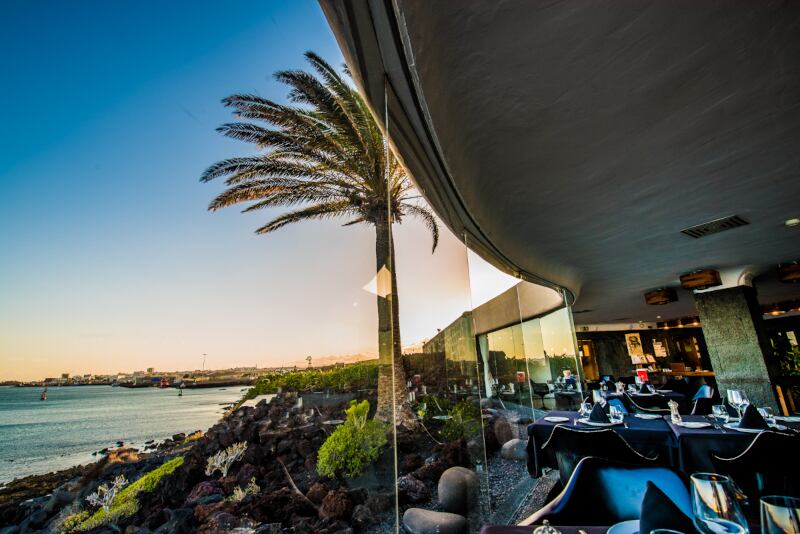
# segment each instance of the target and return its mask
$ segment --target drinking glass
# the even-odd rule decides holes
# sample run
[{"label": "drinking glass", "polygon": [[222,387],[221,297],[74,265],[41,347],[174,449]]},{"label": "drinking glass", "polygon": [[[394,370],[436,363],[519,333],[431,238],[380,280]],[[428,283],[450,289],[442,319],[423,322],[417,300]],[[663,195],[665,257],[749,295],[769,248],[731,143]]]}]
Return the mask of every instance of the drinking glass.
[{"label": "drinking glass", "polygon": [[775,423],[774,415],[773,411],[771,407],[762,407],[757,409],[759,413],[769,425],[774,425]]},{"label": "drinking glass", "polygon": [[727,392],[727,399],[730,404],[736,408],[740,418],[742,414],[741,407],[743,403],[743,391],[736,389],[728,389]]},{"label": "drinking glass", "polygon": [[587,417],[591,414],[592,408],[592,404],[587,402],[588,403],[582,403],[579,409],[580,416],[581,415]]},{"label": "drinking glass", "polygon": [[712,416],[719,424],[723,424],[728,423],[729,419],[729,415],[727,409],[725,405],[713,405],[712,408]]},{"label": "drinking glass", "polygon": [[611,405],[609,408],[609,415],[612,422],[621,422],[624,416],[621,410],[617,406]]},{"label": "drinking glass", "polygon": [[697,529],[706,534],[744,534],[749,532],[745,517],[737,500],[730,479],[722,475],[711,473],[694,473],[690,478],[694,517],[694,523]]},{"label": "drinking glass", "polygon": [[766,496],[761,498],[760,510],[762,534],[776,534],[787,533],[796,534],[800,532],[800,499],[794,497],[776,496]]}]

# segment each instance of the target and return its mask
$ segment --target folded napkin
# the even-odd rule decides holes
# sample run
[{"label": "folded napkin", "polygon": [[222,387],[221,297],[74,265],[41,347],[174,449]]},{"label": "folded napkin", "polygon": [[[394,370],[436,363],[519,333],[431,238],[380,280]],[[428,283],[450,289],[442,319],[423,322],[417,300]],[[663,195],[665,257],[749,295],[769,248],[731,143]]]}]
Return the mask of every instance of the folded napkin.
[{"label": "folded napkin", "polygon": [[642,503],[639,524],[639,534],[647,534],[656,529],[668,529],[687,534],[696,532],[692,519],[688,516],[662,491],[649,480]]},{"label": "folded napkin", "polygon": [[739,427],[751,429],[767,429],[770,427],[758,411],[756,407],[749,403],[746,408],[742,417],[739,423]]},{"label": "folded napkin", "polygon": [[723,401],[723,405],[725,406],[726,410],[728,413],[729,417],[733,417],[738,418],[739,414],[735,407],[734,407],[727,402],[728,401]]},{"label": "folded napkin", "polygon": [[639,387],[638,392],[641,393],[651,393],[650,384],[650,382],[643,382]]},{"label": "folded napkin", "polygon": [[607,415],[605,411],[603,406],[599,403],[595,403],[589,416],[589,420],[593,422],[606,423],[610,423],[610,420]]}]

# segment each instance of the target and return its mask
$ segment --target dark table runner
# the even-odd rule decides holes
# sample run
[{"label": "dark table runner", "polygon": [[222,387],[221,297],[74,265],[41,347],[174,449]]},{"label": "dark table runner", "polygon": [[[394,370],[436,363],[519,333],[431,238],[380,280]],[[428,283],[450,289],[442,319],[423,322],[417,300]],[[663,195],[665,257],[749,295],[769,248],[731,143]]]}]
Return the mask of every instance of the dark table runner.
[{"label": "dark table runner", "polygon": [[577,412],[561,411],[548,412],[547,416],[568,417],[570,422],[560,423],[549,422],[542,418],[528,426],[528,470],[531,476],[539,478],[543,467],[558,468],[552,448],[542,452],[541,447],[547,442],[555,426],[562,425],[581,430],[595,430],[603,428],[612,428],[630,444],[637,452],[649,456],[656,454],[670,462],[674,454],[672,450],[676,445],[673,434],[664,418],[653,420],[640,419],[631,415],[625,417],[628,427],[617,425],[610,427],[597,427],[584,424],[575,425],[575,420],[581,416]]}]

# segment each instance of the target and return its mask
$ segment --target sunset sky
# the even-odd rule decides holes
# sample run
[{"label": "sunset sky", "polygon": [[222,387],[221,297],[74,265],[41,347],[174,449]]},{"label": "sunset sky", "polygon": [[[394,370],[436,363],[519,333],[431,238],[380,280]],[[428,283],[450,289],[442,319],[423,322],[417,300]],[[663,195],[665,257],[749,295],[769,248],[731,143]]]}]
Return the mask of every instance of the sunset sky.
[{"label": "sunset sky", "polygon": [[[270,366],[311,356],[377,352],[375,297],[364,289],[374,274],[374,230],[367,226],[342,228],[338,222],[303,223],[263,237],[252,232],[279,210],[243,215],[235,208],[211,214],[205,208],[223,183],[199,184],[202,169],[222,158],[254,153],[251,146],[221,137],[214,128],[232,119],[219,100],[233,92],[252,92],[283,102],[287,89],[271,77],[275,70],[305,68],[303,53],[312,49],[336,65],[343,59],[315,0],[284,2],[162,2],[141,2],[121,12],[119,4],[89,1],[4,3],[0,8],[0,68],[4,74],[0,115],[0,274],[0,379],[34,379],[63,373],[106,373],[155,367],[161,370],[199,369],[203,352],[207,354],[207,369],[246,365]],[[466,248],[445,230],[439,249],[430,255],[431,238],[419,223],[410,221],[396,229],[403,345],[429,337],[463,312],[514,283],[472,255],[469,260],[478,285],[470,287]]]}]

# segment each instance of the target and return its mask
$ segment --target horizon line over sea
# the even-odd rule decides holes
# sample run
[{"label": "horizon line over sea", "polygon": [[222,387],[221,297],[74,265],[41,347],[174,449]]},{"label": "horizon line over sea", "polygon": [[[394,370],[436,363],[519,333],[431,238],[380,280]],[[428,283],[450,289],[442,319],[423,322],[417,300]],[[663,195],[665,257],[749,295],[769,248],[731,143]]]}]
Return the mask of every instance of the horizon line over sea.
[{"label": "horizon line over sea", "polygon": [[114,447],[119,440],[127,446],[142,448],[148,440],[160,441],[179,433],[188,434],[197,430],[206,431],[222,417],[225,407],[240,400],[248,388],[239,386],[185,390],[180,397],[175,389],[145,388],[135,389],[87,385],[50,388],[47,400],[40,400],[40,392],[34,389],[0,385],[0,486],[20,477],[40,475],[99,460],[102,456],[91,454],[107,447]]}]

